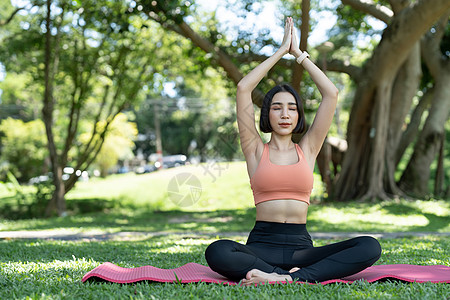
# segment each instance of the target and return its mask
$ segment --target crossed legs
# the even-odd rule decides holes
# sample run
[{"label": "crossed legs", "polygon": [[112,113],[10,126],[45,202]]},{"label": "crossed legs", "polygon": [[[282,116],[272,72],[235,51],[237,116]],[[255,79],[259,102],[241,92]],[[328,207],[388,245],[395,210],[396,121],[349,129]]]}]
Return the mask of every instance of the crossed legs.
[{"label": "crossed legs", "polygon": [[262,281],[280,281],[293,280],[315,282],[345,277],[361,271],[370,266],[378,260],[381,254],[381,248],[377,240],[371,237],[364,236],[320,247],[300,247],[295,248],[261,242],[244,245],[230,240],[219,240],[209,245],[205,252],[206,259],[211,269],[220,274],[232,280],[237,281],[244,279],[244,283],[256,283]]}]

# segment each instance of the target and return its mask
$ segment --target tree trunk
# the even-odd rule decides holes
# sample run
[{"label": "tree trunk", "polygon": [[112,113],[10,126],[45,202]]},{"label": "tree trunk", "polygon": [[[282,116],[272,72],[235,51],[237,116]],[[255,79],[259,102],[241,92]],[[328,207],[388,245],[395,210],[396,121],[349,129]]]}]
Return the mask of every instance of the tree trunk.
[{"label": "tree trunk", "polygon": [[435,195],[440,196],[443,194],[444,190],[444,185],[445,177],[444,166],[445,144],[446,137],[444,132],[444,134],[441,140],[439,149],[439,153],[437,162],[437,166],[435,179],[434,192]]},{"label": "tree trunk", "polygon": [[436,156],[439,150],[441,140],[445,134],[445,123],[449,117],[450,109],[450,80],[450,72],[443,72],[439,78],[435,78],[436,82],[434,97],[427,120],[416,144],[413,155],[404,172],[400,181],[400,187],[407,193],[413,196],[420,197],[424,197],[428,195],[429,191],[430,167]]},{"label": "tree trunk", "polygon": [[55,189],[53,193],[52,197],[46,208],[45,215],[50,216],[56,210],[59,216],[66,216],[66,204],[64,196],[66,192],[65,190],[64,183],[62,179],[63,172],[61,167],[57,165],[56,170],[53,167],[53,172],[54,176],[53,181]]},{"label": "tree trunk", "polygon": [[375,104],[372,122],[373,126],[370,131],[369,135],[371,138],[372,145],[371,145],[368,157],[368,171],[365,175],[364,182],[369,184],[366,193],[360,197],[364,199],[386,198],[386,197],[383,187],[384,163],[385,157],[384,152],[386,148],[387,144],[388,129],[389,125],[387,116],[390,114],[390,97],[392,92],[393,78],[389,76],[380,83],[377,89],[375,99],[374,98]]},{"label": "tree trunk", "polygon": [[[343,160],[341,170],[333,188],[333,198],[339,201],[349,200],[356,197],[364,186],[364,181],[362,174],[366,174],[367,165],[363,162],[368,159],[359,157],[368,153],[370,149],[370,138],[368,133],[370,130],[370,117],[366,119],[361,118],[354,120],[350,119],[349,121],[348,132],[351,128],[354,133],[347,135],[348,148]],[[368,81],[362,80],[355,94],[355,99],[372,98],[374,93],[373,87]],[[365,107],[359,108],[372,111],[373,107],[373,103],[367,101],[361,102]],[[353,123],[357,123],[354,125],[350,125]],[[358,137],[357,141],[354,140]]]},{"label": "tree trunk", "polygon": [[406,192],[414,196],[423,197],[429,194],[430,167],[439,151],[441,140],[445,138],[445,123],[448,119],[450,112],[450,60],[442,54],[440,47],[441,42],[448,24],[448,18],[450,14],[450,10],[447,11],[436,25],[433,31],[429,31],[423,40],[423,48],[428,48],[423,57],[426,64],[435,82],[434,91],[434,95],[428,117],[416,143],[412,157],[400,180],[400,187]]},{"label": "tree trunk", "polygon": [[[302,0],[301,6],[302,10],[302,16],[300,28],[300,43],[299,48],[303,51],[307,51],[307,41],[309,33],[310,7],[310,0]],[[291,83],[294,89],[298,92],[300,92],[300,86],[303,76],[304,69],[303,69],[302,65],[295,63],[293,69],[293,73]]]},{"label": "tree trunk", "polygon": [[409,145],[415,140],[418,135],[422,121],[422,117],[423,113],[427,110],[430,105],[434,92],[434,88],[428,88],[421,98],[419,102],[416,106],[412,114],[410,122],[405,130],[402,135],[400,141],[396,150],[396,159],[395,163],[397,167],[402,158],[404,153]]},{"label": "tree trunk", "polygon": [[391,98],[387,146],[385,150],[386,172],[384,180],[384,184],[386,192],[396,195],[401,195],[401,191],[397,187],[395,178],[396,164],[396,150],[400,142],[402,129],[406,117],[410,109],[412,102],[420,83],[421,76],[420,43],[415,44],[408,58],[399,71],[395,80]]},{"label": "tree trunk", "polygon": [[48,204],[46,210],[46,216],[51,215],[56,208],[58,215],[61,216],[65,215],[66,209],[64,195],[64,185],[62,181],[62,168],[60,164],[58,155],[54,139],[53,128],[53,111],[54,107],[53,88],[53,82],[58,63],[56,51],[53,51],[57,45],[57,38],[55,38],[55,43],[52,43],[52,37],[51,32],[52,28],[51,23],[51,8],[52,2],[49,0],[47,3],[46,30],[45,41],[44,73],[45,87],[44,93],[43,118],[45,126],[52,169],[53,175],[53,180],[55,188],[52,198]]},{"label": "tree trunk", "polygon": [[405,61],[414,45],[418,42],[420,38],[439,18],[443,13],[450,8],[450,2],[443,0],[426,1],[422,0],[416,2],[403,10],[393,18],[390,24],[384,32],[381,40],[371,57],[364,67],[363,72],[365,78],[361,80],[356,92],[348,126],[348,131],[347,135],[349,148],[344,160],[341,173],[334,188],[334,197],[340,201],[358,198],[386,198],[386,193],[383,184],[383,177],[385,170],[385,150],[387,143],[390,110],[393,82],[400,67]]},{"label": "tree trunk", "polygon": [[325,185],[325,188],[327,193],[327,197],[330,197],[332,194],[332,179],[331,175],[330,164],[332,160],[332,151],[331,146],[328,142],[326,138],[324,142],[318,155],[316,160],[319,171],[321,175],[322,181]]}]

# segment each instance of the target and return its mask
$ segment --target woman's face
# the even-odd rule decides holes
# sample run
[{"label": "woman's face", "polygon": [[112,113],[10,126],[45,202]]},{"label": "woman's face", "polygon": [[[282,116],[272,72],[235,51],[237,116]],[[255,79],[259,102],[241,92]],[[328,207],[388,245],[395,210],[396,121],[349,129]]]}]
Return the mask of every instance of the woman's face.
[{"label": "woman's face", "polygon": [[269,121],[273,131],[281,135],[291,134],[297,125],[299,116],[296,102],[294,96],[288,92],[279,92],[273,97],[269,112]]}]

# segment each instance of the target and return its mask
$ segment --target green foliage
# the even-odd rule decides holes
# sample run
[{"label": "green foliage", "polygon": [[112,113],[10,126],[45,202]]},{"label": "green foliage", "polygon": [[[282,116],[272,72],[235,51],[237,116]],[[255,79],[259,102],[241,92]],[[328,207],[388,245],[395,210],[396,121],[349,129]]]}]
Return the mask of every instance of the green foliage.
[{"label": "green foliage", "polygon": [[[136,143],[138,148],[142,150],[147,156],[156,152],[155,137],[155,126],[154,122],[155,106],[158,106],[158,115],[160,120],[163,151],[164,155],[184,153],[189,156],[201,156],[203,161],[209,158],[225,158],[230,159],[238,157],[240,149],[237,139],[237,127],[234,107],[230,104],[231,100],[226,98],[222,95],[213,90],[217,75],[205,78],[204,83],[198,85],[196,90],[191,89],[186,84],[194,79],[186,78],[185,83],[179,85],[179,94],[185,96],[180,99],[163,98],[159,99],[150,99],[142,103],[135,113],[139,132],[146,135],[148,139]],[[203,95],[210,92],[209,96],[202,99]],[[179,106],[184,106],[180,110]]]},{"label": "green foliage", "polygon": [[[51,161],[58,162],[60,168],[70,165],[83,170],[88,168],[101,148],[111,122],[117,114],[129,108],[141,100],[143,88],[147,83],[147,88],[153,85],[153,76],[159,70],[164,71],[165,67],[158,64],[162,56],[168,54],[170,50],[158,51],[162,45],[156,42],[163,40],[161,29],[144,24],[141,18],[128,12],[129,1],[63,1],[52,4],[51,37],[51,57],[56,59],[50,67],[55,73],[51,82],[54,102],[51,113],[53,120],[51,124],[56,148]],[[9,75],[15,72],[14,77],[29,79],[22,84],[29,90],[34,91],[39,99],[43,99],[44,83],[45,26],[46,8],[39,6],[46,3],[39,3],[34,9],[27,9],[25,14],[20,17],[21,26],[9,27],[4,36],[0,48],[0,59]],[[123,139],[119,140],[110,137],[105,150],[99,157],[99,162],[104,170],[124,154],[124,147],[131,147]],[[17,103],[18,97],[25,108],[35,108],[35,96],[31,99],[24,93],[11,93],[14,87],[9,81],[3,85],[9,88],[5,96],[10,103]],[[81,140],[87,135],[91,138],[90,142]],[[68,183],[66,191],[72,187]],[[129,133],[137,134],[132,129]],[[110,155],[107,160],[104,155]],[[33,118],[39,117],[36,113]]]},{"label": "green foliage", "polygon": [[150,14],[152,18],[160,20],[160,22],[166,26],[170,26],[174,23],[178,24],[182,21],[183,17],[187,16],[190,8],[195,1],[179,0],[158,1],[146,0],[140,0],[136,1],[137,9],[131,8],[130,12],[140,13],[140,11]]},{"label": "green foliage", "polygon": [[7,179],[6,183],[0,182],[0,192],[6,192],[1,190],[3,188],[8,192],[6,197],[3,197],[4,202],[0,211],[0,218],[19,219],[28,219],[42,216],[44,212],[46,204],[51,197],[53,190],[53,186],[49,181],[36,183],[31,190],[20,185],[14,175],[10,171],[6,171]]},{"label": "green foliage", "polygon": [[[134,146],[134,141],[137,135],[137,129],[135,123],[129,122],[127,117],[124,113],[119,113],[111,124],[111,125],[102,147],[95,160],[94,166],[98,167],[101,173],[101,176],[106,176],[111,167],[115,166],[119,159],[131,159],[133,156],[132,150]],[[80,142],[88,142],[90,139],[89,133],[80,136]],[[97,125],[102,127],[102,124]]]},{"label": "green foliage", "polygon": [[[173,111],[175,107],[163,107],[161,115],[165,154],[184,153],[190,155],[200,155],[204,161],[209,157],[230,159],[242,157],[236,135],[237,131],[233,106],[235,85],[218,65],[217,56],[200,49],[186,38],[179,35],[180,29],[175,26],[184,21],[200,36],[228,55],[244,75],[257,65],[253,55],[278,47],[270,33],[273,28],[266,28],[260,31],[243,27],[240,21],[248,17],[258,17],[264,6],[275,2],[260,0],[233,1],[219,4],[237,17],[235,24],[220,24],[215,12],[202,13],[195,1],[178,0],[162,1],[145,0],[133,1],[61,1],[53,3],[52,38],[54,52],[59,62],[54,81],[55,111],[53,128],[58,151],[62,154],[69,147],[67,162],[71,165],[78,165],[86,153],[95,154],[97,149],[87,149],[86,135],[99,142],[103,136],[97,129],[106,127],[104,123],[110,121],[119,110],[136,109],[139,132],[150,138],[138,145],[150,153],[155,152],[154,143],[153,108],[151,103],[139,104],[144,98],[157,99],[164,97],[164,84],[174,83],[177,97],[198,98],[192,110]],[[5,65],[7,77],[0,87],[3,91],[0,115],[6,111],[6,105],[14,105],[18,110],[10,113],[27,121],[39,117],[41,108],[38,103],[43,94],[45,18],[46,9],[43,1],[36,1],[34,9],[27,9],[0,32],[0,60]],[[338,22],[328,34],[336,49],[328,55],[359,66],[365,62],[378,42],[375,37],[380,33],[370,26],[369,17],[363,13],[333,0],[326,3],[328,9],[338,16]],[[352,103],[354,85],[347,76],[329,75],[340,91],[342,123],[346,123]],[[305,74],[301,88],[309,123],[311,123],[320,97],[310,78]],[[265,92],[275,84],[291,81],[292,69],[277,64],[258,87]],[[281,27],[285,15],[293,16],[299,21],[301,13],[301,1],[283,0],[276,3],[274,15],[278,18]],[[106,139],[97,161],[105,171],[120,155],[117,143]],[[7,17],[13,8],[9,3],[2,3],[1,19]],[[310,9],[315,13],[324,7],[320,1],[312,0]],[[333,126],[330,133],[343,135],[346,126],[342,125],[340,130]],[[448,38],[444,38],[441,49],[448,56]],[[74,131],[74,141],[65,142],[66,137]],[[388,1],[374,0],[376,4],[389,5]],[[75,126],[70,128],[71,120],[82,120]],[[425,69],[425,81],[429,86],[430,80]],[[358,43],[361,39],[367,43],[361,48]],[[198,148],[189,147],[192,141],[196,142]],[[311,28],[317,26],[312,16]]]},{"label": "green foliage", "polygon": [[331,29],[330,34],[333,38],[332,40],[336,47],[338,49],[342,47],[356,47],[357,40],[362,40],[366,36],[373,36],[380,33],[371,26],[367,19],[371,17],[361,11],[353,9],[352,7],[348,5],[341,4],[337,6],[336,12],[338,16],[338,20],[336,25]]},{"label": "green foliage", "polygon": [[9,72],[0,84],[1,93],[0,104],[0,120],[9,117],[16,119],[21,119],[24,121],[30,121],[39,118],[41,107],[41,98],[39,94],[39,91],[33,83],[33,80],[30,75],[25,73],[17,74],[13,72]]},{"label": "green foliage", "polygon": [[0,162],[7,164],[9,170],[17,177],[20,182],[26,182],[32,177],[45,174],[46,166],[44,161],[48,154],[46,146],[46,137],[44,123],[40,120],[36,120],[28,122],[9,118],[4,120],[0,124],[0,131],[5,136],[1,138],[2,146]]}]

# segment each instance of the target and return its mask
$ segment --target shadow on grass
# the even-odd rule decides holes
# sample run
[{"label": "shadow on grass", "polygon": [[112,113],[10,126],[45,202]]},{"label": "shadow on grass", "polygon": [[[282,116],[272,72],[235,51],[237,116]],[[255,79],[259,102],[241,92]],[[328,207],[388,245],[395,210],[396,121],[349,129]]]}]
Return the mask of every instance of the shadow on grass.
[{"label": "shadow on grass", "polygon": [[[0,222],[1,230],[40,230],[74,228],[78,231],[99,230],[110,232],[125,232],[129,231],[148,232],[206,232],[210,233],[235,232],[249,232],[254,225],[256,214],[256,208],[203,211],[184,211],[178,210],[162,211],[152,210],[146,207],[120,207],[116,200],[89,199],[69,200],[68,205],[73,215],[62,218],[34,219]],[[418,203],[403,201],[397,202],[393,201],[372,203],[360,203],[354,202],[311,205],[308,220],[308,229],[312,232],[334,232],[357,231],[361,232],[428,231],[445,231],[450,221],[450,216],[437,212],[433,214],[433,209],[428,208],[425,213],[419,208],[429,204],[423,201]],[[448,210],[449,205],[440,201],[436,206],[439,209]]]},{"label": "shadow on grass", "polygon": [[169,236],[160,236],[138,241],[116,241],[98,242],[37,240],[39,241],[16,240],[0,241],[0,263],[11,263],[18,262],[25,264],[32,262],[37,263],[55,263],[80,261],[93,263],[97,265],[104,262],[111,262],[123,267],[136,267],[146,265],[151,265],[161,268],[174,268],[193,261],[206,264],[203,254],[206,247],[213,241],[204,238],[194,239],[191,237]]},{"label": "shadow on grass", "polygon": [[101,212],[113,209],[115,205],[115,201],[111,201],[103,199],[95,198],[88,199],[73,199],[67,202],[67,210],[73,214],[79,214],[95,212]]},{"label": "shadow on grass", "polygon": [[[77,263],[81,266],[88,263],[90,268],[105,262],[111,262],[119,266],[129,268],[150,265],[160,268],[169,269],[178,267],[190,262],[194,262],[207,265],[204,255],[205,248],[217,238],[196,238],[171,235],[168,236],[159,236],[137,241],[117,241],[95,242],[73,241],[56,241],[44,240],[34,241],[20,240],[0,241],[0,264],[3,268],[7,268],[4,264],[20,263],[22,265],[33,264],[50,264],[61,265],[61,263]],[[421,264],[430,264],[430,259],[436,260],[441,264],[449,264],[446,250],[450,245],[450,241],[445,237],[428,236],[426,237],[416,237],[397,239],[386,239],[380,240],[383,250],[383,254],[378,264],[408,263]],[[335,242],[334,240],[321,240],[320,246]]]},{"label": "shadow on grass", "polygon": [[255,208],[250,209],[236,210],[223,210],[199,212],[197,211],[193,212],[176,210],[170,211],[149,211],[141,209],[131,210],[115,210],[103,213],[88,213],[62,218],[57,217],[45,219],[24,220],[13,222],[14,230],[37,230],[73,228],[78,228],[84,230],[96,229],[105,230],[110,232],[125,231],[155,232],[166,231],[170,232],[183,231],[229,232],[234,231],[250,231],[254,224],[255,216]]},{"label": "shadow on grass", "polygon": [[[16,200],[17,196],[0,198],[0,217],[11,220],[23,220],[30,219],[42,216],[45,210],[47,202],[41,203],[39,199],[34,199],[31,195],[26,195],[26,197]],[[74,199],[66,202],[67,210],[71,215],[97,212],[104,212],[113,209],[118,201],[112,200],[114,201],[97,198],[90,198],[86,199]]]}]

